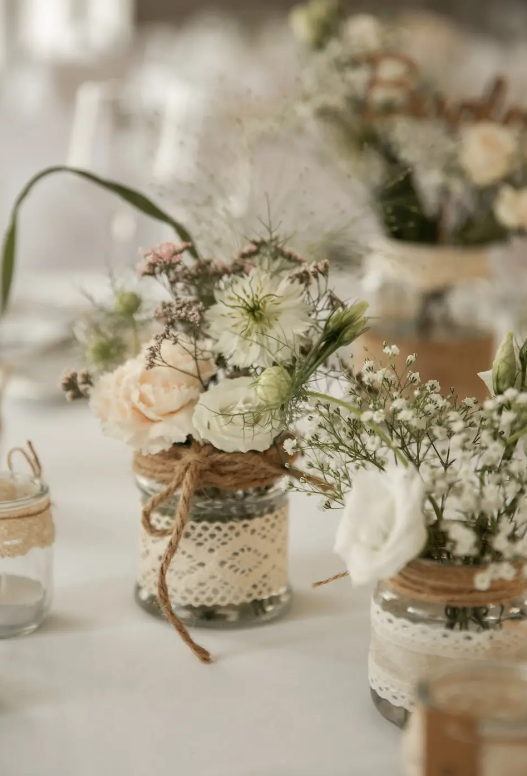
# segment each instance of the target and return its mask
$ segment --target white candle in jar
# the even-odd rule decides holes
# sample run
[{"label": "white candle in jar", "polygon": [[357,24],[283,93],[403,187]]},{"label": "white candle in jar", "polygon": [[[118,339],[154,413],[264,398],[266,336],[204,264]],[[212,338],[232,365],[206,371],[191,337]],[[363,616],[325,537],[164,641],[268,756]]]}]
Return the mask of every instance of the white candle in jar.
[{"label": "white candle in jar", "polygon": [[45,595],[43,586],[38,581],[22,576],[7,574],[0,574],[0,636],[4,628],[21,627],[29,625],[40,619],[44,603]]}]

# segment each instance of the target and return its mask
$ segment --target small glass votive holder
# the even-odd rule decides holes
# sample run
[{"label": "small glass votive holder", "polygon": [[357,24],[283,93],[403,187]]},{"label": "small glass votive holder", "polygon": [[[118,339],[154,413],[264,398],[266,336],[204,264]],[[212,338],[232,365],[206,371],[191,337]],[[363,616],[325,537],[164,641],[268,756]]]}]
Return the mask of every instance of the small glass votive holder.
[{"label": "small glass votive holder", "polygon": [[403,758],[406,776],[521,776],[527,775],[527,665],[481,662],[444,666],[433,673],[418,687],[418,706],[411,718],[403,740]]},{"label": "small glass votive holder", "polygon": [[9,638],[30,633],[41,625],[50,608],[52,596],[52,555],[55,532],[51,511],[48,487],[39,477],[8,472],[0,474],[0,638]]}]

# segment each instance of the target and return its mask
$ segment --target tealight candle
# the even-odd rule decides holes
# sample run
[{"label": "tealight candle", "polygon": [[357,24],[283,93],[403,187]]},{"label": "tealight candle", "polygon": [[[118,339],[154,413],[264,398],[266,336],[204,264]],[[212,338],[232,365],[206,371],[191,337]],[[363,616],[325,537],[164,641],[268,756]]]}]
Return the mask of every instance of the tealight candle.
[{"label": "tealight candle", "polygon": [[4,635],[10,635],[9,631],[14,628],[26,627],[29,623],[33,623],[42,619],[45,602],[45,593],[43,585],[39,582],[28,577],[3,573],[0,577],[0,637]]}]

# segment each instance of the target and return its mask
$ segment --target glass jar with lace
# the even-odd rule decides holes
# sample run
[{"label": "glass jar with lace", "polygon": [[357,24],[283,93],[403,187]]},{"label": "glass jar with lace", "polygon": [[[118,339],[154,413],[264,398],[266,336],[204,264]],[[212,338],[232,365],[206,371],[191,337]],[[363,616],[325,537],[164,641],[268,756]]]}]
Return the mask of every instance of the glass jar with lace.
[{"label": "glass jar with lace", "polygon": [[378,241],[365,259],[364,296],[370,303],[370,313],[378,320],[360,340],[360,345],[374,361],[382,360],[384,343],[397,344],[401,354],[394,360],[398,370],[404,369],[406,356],[419,353],[419,372],[423,383],[437,379],[444,389],[452,387],[461,398],[476,397],[482,402],[488,395],[477,374],[491,365],[495,347],[496,300],[492,282],[493,275],[491,257],[503,255],[503,247],[489,246],[468,247],[445,245],[428,245],[384,238]]},{"label": "glass jar with lace", "polygon": [[[9,471],[0,473],[0,639],[29,634],[41,625],[50,609],[52,597],[52,561],[55,533],[48,487],[42,480],[40,462],[32,445],[28,442],[28,450],[14,447],[8,454]],[[22,454],[32,469],[32,475],[17,473],[13,469],[13,454]]]},{"label": "glass jar with lace", "polygon": [[[169,566],[166,575],[168,594],[174,611],[185,625],[213,628],[235,627],[266,622],[281,616],[290,606],[292,595],[288,580],[288,510],[287,495],[278,481],[273,485],[241,490],[205,488],[194,493],[190,515],[175,556]],[[168,532],[166,536],[155,537],[143,527],[141,533],[141,553],[135,597],[140,606],[152,614],[162,616],[158,600],[158,579],[161,562],[170,539],[181,494],[177,493],[156,507],[149,520],[155,529]],[[143,505],[162,490],[163,483],[135,473]]]},{"label": "glass jar with lace", "polygon": [[467,583],[478,571],[478,567],[465,567],[420,560],[412,563],[395,578],[377,583],[371,606],[371,636],[368,673],[372,699],[379,712],[388,720],[403,728],[415,706],[414,692],[418,682],[430,672],[457,660],[475,661],[512,658],[518,655],[527,643],[527,605],[524,593],[526,583],[521,574],[512,581],[501,580],[493,582],[487,591],[476,590]]}]

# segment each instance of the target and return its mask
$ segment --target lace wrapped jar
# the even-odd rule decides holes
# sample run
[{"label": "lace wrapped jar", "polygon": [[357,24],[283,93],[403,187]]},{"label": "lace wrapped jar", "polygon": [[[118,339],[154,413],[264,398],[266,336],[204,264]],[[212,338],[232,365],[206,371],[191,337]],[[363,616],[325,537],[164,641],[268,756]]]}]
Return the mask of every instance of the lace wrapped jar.
[{"label": "lace wrapped jar", "polygon": [[527,672],[525,667],[484,662],[479,664],[458,664],[433,672],[418,688],[418,705],[403,738],[403,762],[405,776],[442,776],[447,773],[453,776],[524,776],[527,772]]},{"label": "lace wrapped jar", "polygon": [[[186,625],[217,628],[246,625],[271,620],[286,613],[291,601],[291,592],[288,582],[288,513],[287,496],[278,483],[271,487],[225,492],[209,489],[195,493],[190,518],[176,555],[167,572],[167,581],[170,598],[174,610]],[[150,536],[143,527],[141,534],[141,553],[136,595],[138,603],[150,613],[161,615],[157,597],[159,566],[169,539]],[[157,508],[151,516],[152,525],[158,528],[172,529],[179,501],[177,494]],[[158,481],[136,476],[143,505],[163,487]]]},{"label": "lace wrapped jar", "polygon": [[454,660],[476,661],[494,659],[509,659],[520,654],[527,644],[527,606],[523,592],[527,583],[520,575],[511,581],[495,581],[487,592],[474,590],[473,579],[479,568],[454,566],[427,561],[414,561],[394,579],[379,583],[374,592],[371,607],[371,636],[368,671],[372,698],[375,706],[384,717],[400,727],[404,727],[415,704],[414,692],[418,682],[432,670],[449,665]]},{"label": "lace wrapped jar", "polygon": [[394,358],[398,369],[404,369],[406,357],[414,353],[420,355],[416,368],[423,383],[434,378],[446,391],[452,386],[460,397],[474,396],[482,401],[488,394],[477,373],[490,368],[495,351],[494,318],[495,301],[491,281],[491,258],[497,249],[486,246],[472,248],[428,245],[383,239],[366,258],[364,296],[370,303],[370,313],[380,321],[361,338],[360,343],[375,361],[382,358],[383,343],[398,344],[401,356]]},{"label": "lace wrapped jar", "polygon": [[163,613],[201,661],[210,662],[210,654],[192,641],[185,627],[196,626],[217,628],[242,626],[268,621],[284,614],[290,606],[292,595],[288,580],[288,498],[280,483],[287,471],[284,465],[288,456],[277,446],[260,453],[223,453],[210,446],[194,442],[189,445],[175,445],[168,451],[151,456],[134,455],[134,469],[142,500],[142,547],[136,598],[140,606],[153,613]]},{"label": "lace wrapped jar", "polygon": [[10,472],[0,474],[0,638],[8,638],[28,634],[40,626],[49,611],[52,597],[52,549],[55,533],[51,512],[48,488],[40,478],[40,464],[34,477]]}]

